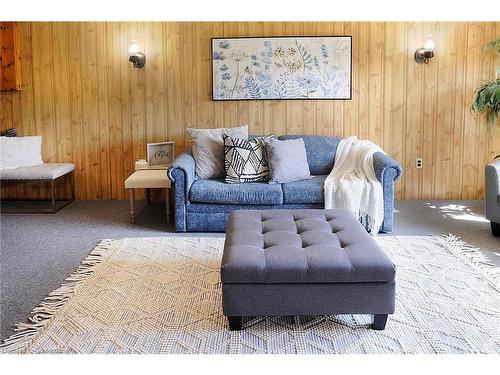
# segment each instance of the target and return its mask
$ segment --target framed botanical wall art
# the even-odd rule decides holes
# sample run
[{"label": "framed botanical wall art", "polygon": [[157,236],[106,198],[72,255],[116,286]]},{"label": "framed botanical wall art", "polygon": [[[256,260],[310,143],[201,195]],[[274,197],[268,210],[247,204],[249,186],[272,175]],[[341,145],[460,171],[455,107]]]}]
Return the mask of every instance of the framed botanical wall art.
[{"label": "framed botanical wall art", "polygon": [[319,36],[317,37],[264,37],[212,38],[212,100],[306,99],[351,99],[352,85],[352,36]]}]

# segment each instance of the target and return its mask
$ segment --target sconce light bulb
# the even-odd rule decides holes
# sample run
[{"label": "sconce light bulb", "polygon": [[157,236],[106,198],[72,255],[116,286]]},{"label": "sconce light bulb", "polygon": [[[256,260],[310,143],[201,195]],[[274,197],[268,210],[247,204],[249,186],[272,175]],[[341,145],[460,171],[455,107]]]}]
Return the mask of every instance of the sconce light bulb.
[{"label": "sconce light bulb", "polygon": [[434,51],[435,45],[434,40],[433,42],[432,36],[433,35],[429,34],[427,40],[424,45],[424,49],[427,51]]},{"label": "sconce light bulb", "polygon": [[133,40],[129,48],[128,53],[129,51],[129,56],[133,56],[140,52],[139,49],[139,48],[135,40]]}]

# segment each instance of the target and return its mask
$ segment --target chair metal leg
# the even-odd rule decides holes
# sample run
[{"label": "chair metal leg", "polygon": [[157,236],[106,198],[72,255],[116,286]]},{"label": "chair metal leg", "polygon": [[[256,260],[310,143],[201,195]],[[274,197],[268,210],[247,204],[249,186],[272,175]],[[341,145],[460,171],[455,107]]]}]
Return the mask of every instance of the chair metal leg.
[{"label": "chair metal leg", "polygon": [[70,177],[71,181],[71,201],[74,201],[76,199],[75,184],[75,175],[74,171],[72,172]]},{"label": "chair metal leg", "polygon": [[144,189],[146,190],[146,195],[148,205],[149,204],[151,204],[151,189],[149,188]]},{"label": "chair metal leg", "polygon": [[56,212],[55,197],[55,186],[54,181],[53,179],[50,183],[51,187],[51,212],[54,213]]},{"label": "chair metal leg", "polygon": [[135,222],[135,208],[134,193],[134,189],[128,189],[129,197],[129,211],[131,223],[134,224]]}]

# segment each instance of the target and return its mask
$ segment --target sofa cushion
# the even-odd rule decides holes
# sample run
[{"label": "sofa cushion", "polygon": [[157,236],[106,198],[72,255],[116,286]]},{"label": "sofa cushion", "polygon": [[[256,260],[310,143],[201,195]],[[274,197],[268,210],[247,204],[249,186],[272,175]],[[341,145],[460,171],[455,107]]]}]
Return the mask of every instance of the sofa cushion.
[{"label": "sofa cushion", "polygon": [[305,204],[316,203],[320,204],[324,203],[323,185],[327,175],[315,175],[312,179],[287,183],[282,184],[283,196],[283,200],[284,204]]},{"label": "sofa cushion", "polygon": [[220,179],[209,179],[207,180],[196,180],[192,185],[190,189],[190,200],[193,202],[223,204],[237,204],[260,205],[276,205],[283,204],[283,195],[281,185],[278,184],[272,185],[265,183],[237,184],[228,184]]},{"label": "sofa cushion", "polygon": [[312,175],[326,175],[330,173],[333,167],[335,156],[338,144],[342,138],[322,136],[300,135],[282,135],[277,139],[286,140],[302,138],[305,145],[309,168]]}]

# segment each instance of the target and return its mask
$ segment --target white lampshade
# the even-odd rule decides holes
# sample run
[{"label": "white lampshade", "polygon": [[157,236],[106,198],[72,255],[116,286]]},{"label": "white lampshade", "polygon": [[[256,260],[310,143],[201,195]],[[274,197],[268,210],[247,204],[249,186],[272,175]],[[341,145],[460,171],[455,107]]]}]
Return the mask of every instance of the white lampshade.
[{"label": "white lampshade", "polygon": [[131,56],[135,55],[140,52],[139,48],[135,40],[133,40],[129,48],[128,53],[129,51],[129,56]]},{"label": "white lampshade", "polygon": [[435,44],[432,38],[432,36],[430,33],[427,38],[427,40],[424,45],[424,49],[428,51],[433,51],[435,47]]}]

